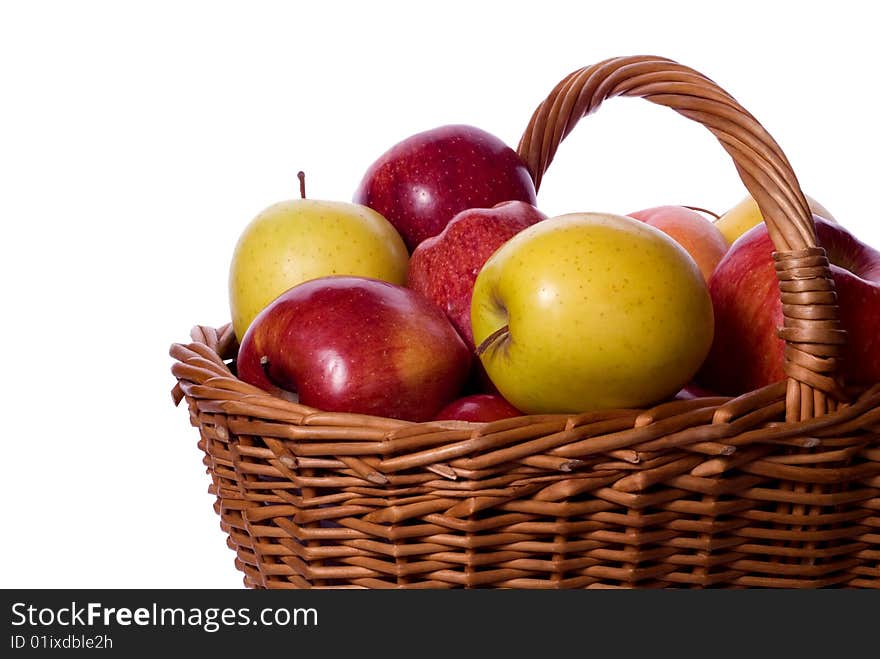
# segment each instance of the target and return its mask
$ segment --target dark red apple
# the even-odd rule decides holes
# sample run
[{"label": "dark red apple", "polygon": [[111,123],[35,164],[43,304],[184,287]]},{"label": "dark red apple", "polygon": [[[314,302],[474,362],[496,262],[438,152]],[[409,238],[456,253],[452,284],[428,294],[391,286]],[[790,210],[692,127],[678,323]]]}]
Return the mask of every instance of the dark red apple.
[{"label": "dark red apple", "polygon": [[676,394],[675,399],[680,400],[686,400],[698,398],[713,397],[718,396],[717,393],[704,388],[694,383],[690,383],[686,385]]},{"label": "dark red apple", "polygon": [[474,282],[484,263],[499,247],[520,231],[547,217],[532,205],[521,201],[501,202],[490,209],[468,209],[457,214],[439,234],[425,240],[413,251],[409,264],[407,286],[428,298],[444,311],[472,351],[475,347],[470,316],[471,300]]},{"label": "dark red apple", "polygon": [[[773,246],[765,225],[761,223],[741,236],[718,265],[709,282],[715,317],[715,337],[708,357],[696,379],[698,383],[721,394],[736,395],[783,379],[783,341],[776,336],[776,330],[783,322],[778,286],[772,258]],[[847,342],[842,361],[842,373],[848,384],[880,382],[880,251],[861,242],[841,226],[814,215],[818,240],[827,252],[837,292],[841,324],[847,332]]]},{"label": "dark red apple", "polygon": [[492,394],[475,394],[458,399],[448,404],[436,415],[435,420],[458,420],[476,422],[487,422],[523,415],[520,411],[515,408],[501,396]]},{"label": "dark red apple", "polygon": [[254,320],[242,340],[237,360],[238,376],[246,382],[276,394],[296,391],[302,404],[333,412],[352,412],[417,421],[431,420],[442,407],[458,395],[470,370],[470,352],[442,312],[416,292],[389,283],[361,277],[333,276],[314,279],[289,289],[270,304]]},{"label": "dark red apple", "polygon": [[500,202],[514,200],[535,204],[536,196],[534,185],[527,169],[516,153],[500,139],[481,129],[465,125],[448,125],[416,134],[391,147],[368,168],[353,197],[353,201],[370,207],[384,216],[401,234],[410,251],[425,239],[438,234],[458,212],[471,208],[489,208]]}]

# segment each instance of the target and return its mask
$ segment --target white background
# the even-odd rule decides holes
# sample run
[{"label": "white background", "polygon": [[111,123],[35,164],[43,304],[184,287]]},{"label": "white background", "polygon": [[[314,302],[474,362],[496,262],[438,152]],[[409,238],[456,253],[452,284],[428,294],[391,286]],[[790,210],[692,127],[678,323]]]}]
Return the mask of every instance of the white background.
[{"label": "white background", "polygon": [[[0,7],[0,280],[2,284],[2,528],[0,540],[0,587],[238,587],[242,584],[207,494],[208,480],[185,409],[172,407],[169,344],[187,340],[191,325],[227,322],[226,276],[233,245],[245,224],[268,204],[297,195],[296,170],[307,170],[309,197],[348,200],[367,165],[387,147],[414,132],[457,121],[481,126],[515,146],[535,105],[569,71],[616,54],[656,54],[672,57],[711,76],[750,109],[780,142],[805,188],[861,239],[880,246],[878,208],[877,35],[864,3],[571,2],[489,3],[446,1],[437,4],[391,3],[4,2]],[[705,130],[664,109],[636,100],[619,100],[582,122],[560,150],[538,198],[547,214],[587,210],[625,212],[665,203],[686,203],[723,211],[745,194],[726,155]]]}]

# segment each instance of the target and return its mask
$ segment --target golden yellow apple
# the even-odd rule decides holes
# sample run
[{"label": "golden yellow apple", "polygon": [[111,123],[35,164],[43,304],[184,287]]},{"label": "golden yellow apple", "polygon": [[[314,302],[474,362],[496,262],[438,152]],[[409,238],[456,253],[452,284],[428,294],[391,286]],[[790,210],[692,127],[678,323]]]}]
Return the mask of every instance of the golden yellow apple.
[{"label": "golden yellow apple", "polygon": [[408,252],[399,234],[383,216],[366,206],[343,202],[308,199],[296,199],[278,203],[266,208],[250,222],[241,235],[233,253],[229,277],[229,293],[233,327],[239,342],[257,314],[278,296],[296,284],[327,275],[353,275],[382,280],[401,285],[405,282],[408,263]]},{"label": "golden yellow apple", "polygon": [[574,213],[545,220],[522,231],[497,250],[479,272],[473,292],[471,316],[477,351],[488,375],[504,398],[525,413],[582,412],[605,408],[640,407],[674,395],[693,377],[709,350],[713,335],[713,314],[707,286],[697,264],[679,244],[658,229],[632,218],[598,213]]},{"label": "golden yellow apple", "polygon": [[[721,232],[730,245],[744,233],[764,220],[757,203],[751,196],[747,196],[716,220],[714,224]],[[835,223],[835,219],[827,209],[814,199],[805,195],[811,211],[816,215]]]}]

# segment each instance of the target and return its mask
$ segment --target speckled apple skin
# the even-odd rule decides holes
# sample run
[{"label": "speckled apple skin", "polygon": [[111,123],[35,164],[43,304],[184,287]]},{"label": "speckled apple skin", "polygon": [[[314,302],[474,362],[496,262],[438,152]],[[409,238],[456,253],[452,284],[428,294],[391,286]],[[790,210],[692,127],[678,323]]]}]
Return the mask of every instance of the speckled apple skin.
[{"label": "speckled apple skin", "polygon": [[441,233],[422,242],[412,253],[408,266],[407,286],[428,298],[444,311],[471,350],[475,349],[470,315],[473,286],[479,271],[490,256],[504,243],[522,230],[547,217],[531,204],[517,201],[499,203],[490,209],[469,209],[457,214]]},{"label": "speckled apple skin", "polygon": [[389,220],[401,234],[410,251],[427,238],[439,234],[456,214],[468,208],[489,208],[500,202],[514,200],[535,204],[536,196],[534,185],[526,167],[513,150],[497,137],[481,129],[465,125],[448,125],[416,134],[391,147],[368,168],[353,196],[353,201],[373,208]]},{"label": "speckled apple skin", "polygon": [[550,218],[518,233],[489,259],[476,279],[472,304],[472,325],[477,345],[507,323],[510,336],[491,345],[480,357],[489,375],[505,399],[525,413],[581,412],[618,407],[639,407],[673,396],[694,376],[712,342],[713,316],[707,286],[696,264],[681,246],[658,230],[632,218],[598,213],[577,213]]},{"label": "speckled apple skin", "polygon": [[368,277],[400,284],[405,282],[408,259],[408,252],[400,236],[387,220],[372,209],[351,203],[305,199],[279,202],[267,208],[251,221],[240,236],[232,257],[229,276],[229,296],[233,327],[237,338],[241,341],[247,328],[259,312],[280,294],[296,284],[319,277],[331,275],[352,275]]},{"label": "speckled apple skin", "polygon": [[403,287],[367,278],[339,276],[311,280],[286,291],[258,315],[242,339],[236,365],[239,379],[271,392],[296,391],[302,404],[332,412],[350,412],[417,421],[428,421],[445,405],[458,396],[470,369],[470,353],[443,313],[423,297]]}]

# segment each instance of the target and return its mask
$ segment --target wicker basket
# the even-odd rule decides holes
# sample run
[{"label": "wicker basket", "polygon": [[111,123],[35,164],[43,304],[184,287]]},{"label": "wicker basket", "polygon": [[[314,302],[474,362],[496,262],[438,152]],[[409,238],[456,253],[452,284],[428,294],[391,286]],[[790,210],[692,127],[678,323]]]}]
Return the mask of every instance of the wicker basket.
[{"label": "wicker basket", "polygon": [[518,149],[538,186],[560,142],[578,121],[614,95],[643,97],[707,126],[731,155],[741,178],[763,210],[773,241],[786,323],[779,331],[786,344],[787,381],[735,398],[712,397],[666,402],[648,410],[624,409],[577,415],[526,416],[484,424],[457,422],[416,423],[352,414],[328,413],[276,398],[237,379],[233,373],[236,344],[231,328],[195,327],[189,345],[172,345],[175,403],[186,398],[192,423],[198,427],[218,514],[246,586],[257,588],[361,587],[365,588],[828,587],[880,587],[880,386],[848,388],[834,375],[844,335],[838,324],[834,287],[824,250],[817,245],[811,214],[791,167],[773,139],[733,98],[701,74],[662,57],[624,57],[579,70],[562,80],[534,113]]}]

